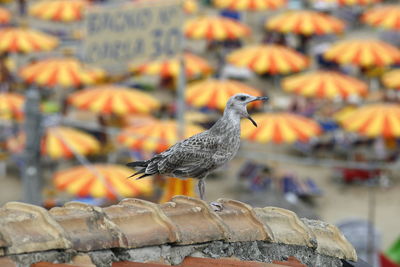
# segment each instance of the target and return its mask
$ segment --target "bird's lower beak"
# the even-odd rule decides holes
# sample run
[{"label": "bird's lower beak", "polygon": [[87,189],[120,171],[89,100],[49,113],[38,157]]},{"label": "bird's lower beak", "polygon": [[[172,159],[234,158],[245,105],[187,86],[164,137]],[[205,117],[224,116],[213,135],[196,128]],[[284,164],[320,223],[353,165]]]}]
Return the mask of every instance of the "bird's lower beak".
[{"label": "bird's lower beak", "polygon": [[[254,99],[250,101],[249,102],[249,103],[252,102],[260,100],[261,101],[267,101],[269,98],[265,96],[261,97],[257,97]],[[250,115],[248,115],[247,118],[252,122],[255,127],[257,127],[258,126],[256,122],[252,119]]]},{"label": "bird's lower beak", "polygon": [[247,117],[252,123],[255,127],[258,127],[257,123],[254,121],[250,115],[247,116]]}]

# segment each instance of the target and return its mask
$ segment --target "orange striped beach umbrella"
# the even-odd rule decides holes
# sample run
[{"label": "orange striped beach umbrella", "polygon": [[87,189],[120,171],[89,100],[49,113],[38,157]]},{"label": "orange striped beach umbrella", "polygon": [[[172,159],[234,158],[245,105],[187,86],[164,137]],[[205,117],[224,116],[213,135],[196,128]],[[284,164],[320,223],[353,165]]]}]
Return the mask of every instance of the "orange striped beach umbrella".
[{"label": "orange striped beach umbrella", "polygon": [[340,116],[339,121],[345,130],[358,133],[363,136],[372,137],[397,138],[400,137],[400,106],[396,104],[382,103],[376,103],[363,106],[351,112],[349,112],[344,115]]},{"label": "orange striped beach umbrella", "polygon": [[393,46],[389,44],[379,40],[369,39],[371,40],[362,40],[356,39],[354,40],[347,40],[336,43],[331,47],[324,53],[324,57],[328,60],[336,62],[340,64],[352,64],[363,67],[384,66],[394,64],[400,62],[400,50]]},{"label": "orange striped beach umbrella", "polygon": [[225,9],[240,11],[253,11],[272,10],[286,6],[287,2],[287,0],[214,0],[213,3],[216,7],[220,8]]},{"label": "orange striped beach umbrella", "polygon": [[[262,96],[260,91],[245,84],[237,81],[231,80],[227,80],[207,79],[209,80],[200,81],[189,85],[186,90],[185,95],[186,101],[189,105],[200,108],[205,107],[212,109],[224,110],[227,100],[232,96],[238,93],[245,93],[256,96]],[[259,106],[262,104],[257,102],[250,103]]]},{"label": "orange striped beach umbrella", "polygon": [[[333,3],[342,6],[365,6],[381,2],[383,0],[319,0],[317,1],[322,1],[330,3]],[[315,1],[317,0],[313,0]]]},{"label": "orange striped beach umbrella", "polygon": [[35,2],[29,9],[29,14],[34,17],[41,19],[46,20],[61,22],[69,22],[78,21],[83,18],[83,14],[85,7],[87,7],[89,3],[83,0],[44,0],[46,1]]},{"label": "orange striped beach umbrella", "polygon": [[366,96],[368,92],[367,84],[355,78],[333,71],[315,71],[309,73],[293,75],[282,80],[282,86],[286,91],[308,97],[322,98],[333,99],[338,98],[343,99],[347,99],[351,96]]},{"label": "orange striped beach umbrella", "polygon": [[197,12],[198,10],[198,5],[197,0],[184,0],[183,3],[183,9],[186,14],[193,14]]},{"label": "orange striped beach umbrella", "polygon": [[250,35],[251,31],[249,27],[235,20],[223,17],[213,16],[201,16],[186,21],[184,25],[184,33],[186,37],[191,39],[195,39],[218,40],[216,41],[239,39]]},{"label": "orange striped beach umbrella", "polygon": [[26,82],[46,87],[54,87],[58,86],[65,87],[76,87],[93,84],[104,78],[105,72],[99,69],[86,67],[83,63],[73,58],[49,58],[32,63],[22,68],[19,72],[20,77]]},{"label": "orange striped beach umbrella", "polygon": [[44,33],[31,29],[11,27],[0,29],[0,52],[28,53],[31,52],[48,51],[54,49],[58,44],[58,39],[54,37]]},{"label": "orange striped beach umbrella", "polygon": [[307,10],[300,10],[298,11],[291,11],[287,12],[274,16],[266,21],[265,25],[266,29],[283,33],[292,33],[306,35],[314,35],[335,34],[342,33],[345,28],[345,23],[341,20],[335,17],[319,12]]},{"label": "orange striped beach umbrella", "polygon": [[89,110],[97,113],[122,115],[134,113],[150,113],[160,107],[159,101],[150,95],[135,89],[112,85],[103,85],[95,87],[89,88],[71,94],[68,100],[71,105],[83,110]]},{"label": "orange striped beach umbrella", "polygon": [[257,45],[243,48],[234,51],[227,56],[227,61],[235,66],[246,67],[259,74],[269,73],[270,74],[286,74],[292,72],[298,72],[308,67],[309,61],[307,57],[290,48],[278,45]]},{"label": "orange striped beach umbrella", "polygon": [[388,6],[384,6],[376,7],[366,11],[362,16],[361,20],[365,23],[375,27],[378,27],[390,30],[395,30],[400,31],[400,5],[390,5]]},{"label": "orange striped beach umbrella", "polygon": [[[178,77],[180,67],[178,58],[169,59],[157,61],[153,61],[138,65],[131,64],[131,70],[137,74],[158,75],[161,77]],[[188,78],[194,78],[203,75],[207,75],[212,73],[213,69],[209,63],[204,59],[193,54],[189,53],[185,53],[184,56],[185,70]]]},{"label": "orange striped beach umbrella", "polygon": [[400,90],[400,69],[394,69],[396,70],[392,70],[386,73],[382,76],[382,81],[385,87],[389,88],[394,89]]},{"label": "orange striped beach umbrella", "polygon": [[0,24],[5,24],[9,23],[11,18],[11,14],[7,9],[3,8],[0,7]]},{"label": "orange striped beach umbrella", "polygon": [[264,143],[268,142],[279,143],[290,143],[298,141],[305,142],[311,138],[321,134],[322,130],[318,123],[308,118],[295,114],[284,112],[278,113],[267,113],[257,114],[251,117],[259,124],[257,128],[252,125],[250,121],[244,121],[242,125],[242,138],[252,141]]},{"label": "orange striped beach umbrella", "polygon": [[132,179],[127,179],[133,172],[132,170],[124,166],[108,164],[94,164],[87,166],[79,166],[57,172],[53,177],[55,186],[60,190],[66,191],[71,194],[81,197],[85,197],[89,196],[94,197],[106,197],[110,199],[114,199],[120,197],[132,197],[140,195],[150,195],[153,189],[152,184],[152,179],[148,177],[145,179],[138,180]]},{"label": "orange striped beach umbrella", "polygon": [[164,203],[169,201],[175,196],[179,195],[183,195],[192,197],[196,197],[197,196],[195,188],[197,184],[196,180],[191,178],[187,179],[171,178],[167,178],[163,187],[163,193],[161,198],[159,202]]},{"label": "orange striped beach umbrella", "polygon": [[0,92],[0,119],[10,120],[13,119],[19,120],[23,118],[23,106],[25,101],[25,97],[24,96],[19,94],[13,93]]},{"label": "orange striped beach umbrella", "polygon": [[[81,155],[91,155],[99,153],[100,149],[100,144],[98,140],[91,135],[83,131],[69,127],[61,126],[56,126],[47,128],[41,140],[41,154],[54,159],[69,158],[73,158],[75,153]],[[6,141],[8,150],[14,153],[20,153],[24,151],[26,138],[25,133],[22,133]]]},{"label": "orange striped beach umbrella", "polygon": [[[165,150],[180,140],[178,133],[178,125],[176,121],[172,120],[162,120],[146,124],[141,127],[126,127],[118,136],[116,140],[124,146],[136,150],[143,150],[147,152],[152,152],[159,153]],[[193,124],[186,124],[184,128],[184,138],[187,138],[204,130],[200,127]]]}]

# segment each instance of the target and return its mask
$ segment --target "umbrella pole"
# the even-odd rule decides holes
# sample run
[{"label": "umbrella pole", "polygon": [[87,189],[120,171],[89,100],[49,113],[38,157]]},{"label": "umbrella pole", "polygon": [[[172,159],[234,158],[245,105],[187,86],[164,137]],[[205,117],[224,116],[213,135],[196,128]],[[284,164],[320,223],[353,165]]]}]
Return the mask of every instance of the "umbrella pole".
[{"label": "umbrella pole", "polygon": [[185,67],[184,56],[185,55],[181,54],[179,62],[179,66],[180,68],[177,86],[177,107],[176,114],[178,122],[178,135],[179,139],[183,139],[185,130],[184,127],[185,102],[185,97],[184,99],[186,83]]},{"label": "umbrella pole", "polygon": [[24,152],[24,163],[22,177],[23,197],[23,201],[29,203],[38,205],[42,205],[42,180],[40,166],[40,159],[41,153],[40,148],[42,131],[41,130],[41,124],[42,118],[39,107],[40,97],[39,90],[35,87],[30,87],[26,95],[25,110],[26,117],[25,122],[26,144]]}]

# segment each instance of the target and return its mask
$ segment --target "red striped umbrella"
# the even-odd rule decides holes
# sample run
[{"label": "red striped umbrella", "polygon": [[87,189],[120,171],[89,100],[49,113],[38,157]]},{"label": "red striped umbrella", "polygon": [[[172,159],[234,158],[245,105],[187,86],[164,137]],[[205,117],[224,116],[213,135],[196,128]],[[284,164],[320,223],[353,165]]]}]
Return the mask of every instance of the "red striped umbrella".
[{"label": "red striped umbrella", "polygon": [[[176,57],[172,59],[169,59],[157,61],[153,61],[138,65],[132,64],[131,70],[135,73],[139,74],[158,75],[162,77],[177,77],[180,70],[180,66],[179,61]],[[189,53],[185,53],[184,55],[185,71],[188,78],[194,78],[203,75],[207,75],[212,73],[213,69],[211,65],[204,59],[193,54]]]},{"label": "red striped umbrella", "polygon": [[40,32],[32,29],[9,27],[0,29],[0,51],[6,52],[25,53],[43,51],[48,51],[54,49],[58,44],[58,39],[49,35]]},{"label": "red striped umbrella", "polygon": [[249,140],[264,143],[268,142],[279,143],[291,143],[297,141],[305,142],[314,137],[320,134],[322,130],[317,122],[302,116],[284,112],[279,113],[269,113],[257,114],[251,117],[258,123],[258,127],[254,127],[249,120],[244,121],[242,125],[242,137]]},{"label": "red striped umbrella", "polygon": [[32,83],[47,87],[54,87],[58,86],[65,87],[76,87],[93,84],[99,81],[105,77],[105,73],[101,69],[91,68],[86,66],[74,58],[49,58],[47,59],[41,60],[28,65],[22,68],[19,72],[20,77],[27,83]]},{"label": "red striped umbrella", "polygon": [[89,4],[89,2],[82,0],[46,0],[33,3],[29,10],[29,14],[40,19],[53,21],[66,22],[71,22],[81,20],[83,17],[84,10]]},{"label": "red striped umbrella", "polygon": [[136,89],[132,89],[124,87],[111,85],[103,85],[100,86],[89,88],[71,94],[68,100],[72,105],[80,109],[93,111],[93,112],[105,114],[116,114],[120,115],[136,113],[150,113],[156,110],[161,106],[157,99],[146,93],[140,91]]},{"label": "red striped umbrella", "polygon": [[399,138],[400,136],[400,106],[396,104],[380,103],[375,104],[371,104],[363,106],[353,111],[346,113],[337,118],[344,128],[345,129],[352,132],[356,132],[362,135],[370,137]]},{"label": "red striped umbrella", "polygon": [[354,40],[347,40],[341,41],[335,44],[324,53],[324,57],[329,60],[334,61],[340,64],[353,64],[359,66],[367,67],[378,66],[384,66],[394,64],[400,62],[400,50],[397,48],[389,44],[382,41],[373,39],[369,40],[364,40],[356,39]]},{"label": "red striped umbrella", "polygon": [[283,7],[287,4],[287,0],[214,0],[213,2],[216,7],[225,9],[241,11],[247,10],[251,11],[272,10]]},{"label": "red striped umbrella", "polygon": [[14,119],[18,120],[22,119],[23,115],[23,106],[25,99],[26,98],[22,95],[14,93],[10,93],[0,92],[0,118],[9,120],[10,119]]},{"label": "red striped umbrella", "polygon": [[333,71],[317,71],[303,74],[298,74],[285,78],[282,82],[282,87],[287,91],[302,95],[308,97],[335,99],[336,98],[347,99],[351,96],[366,96],[368,92],[367,84],[355,78]]},{"label": "red striped umbrella", "polygon": [[126,197],[134,197],[140,195],[150,195],[153,189],[151,178],[142,179],[138,180],[134,179],[126,179],[132,174],[132,170],[124,166],[108,164],[95,164],[88,166],[80,166],[57,172],[54,176],[54,182],[56,187],[61,190],[64,190],[74,195],[81,197],[85,197],[89,196],[96,197],[106,197],[111,199],[115,199],[119,196]]},{"label": "red striped umbrella", "polygon": [[[100,149],[100,144],[98,140],[88,133],[73,128],[62,126],[56,126],[47,128],[41,140],[41,154],[54,159],[67,158],[72,158],[75,153],[79,155],[93,155],[99,153]],[[6,141],[8,150],[14,153],[20,153],[25,149],[26,137],[25,133],[22,133]]]},{"label": "red striped umbrella", "polygon": [[186,37],[193,39],[219,40],[219,41],[231,39],[238,39],[250,35],[251,31],[249,27],[235,20],[223,17],[206,17],[202,16],[197,18],[191,19],[186,21],[184,25],[184,33]]},{"label": "red striped umbrella", "polygon": [[[151,122],[140,127],[128,127],[123,130],[119,135],[117,141],[126,147],[137,150],[143,150],[149,152],[154,152],[159,153],[165,150],[180,140],[178,133],[178,126],[176,122],[171,120],[164,121],[159,121]],[[183,128],[185,129],[184,138],[187,138],[204,130],[200,127],[192,124],[188,124]]]},{"label": "red striped umbrella", "polygon": [[309,61],[307,57],[290,48],[278,45],[259,45],[255,46],[250,46],[234,51],[227,56],[227,61],[232,64],[241,67],[246,67],[260,74],[268,73],[271,74],[283,74],[300,71],[308,67]]},{"label": "red striped umbrella", "polygon": [[4,8],[0,8],[0,24],[5,24],[9,23],[11,16],[10,12],[8,10]]},{"label": "red striped umbrella", "polygon": [[332,16],[327,15],[323,13],[313,11],[305,10],[299,10],[297,11],[291,11],[274,16],[266,21],[265,26],[268,30],[276,31],[283,33],[292,33],[306,35],[317,35],[330,34],[335,33],[335,34],[343,32],[345,28],[345,23],[341,20]]},{"label": "red striped umbrella", "polygon": [[[241,93],[245,93],[256,96],[262,96],[260,91],[245,84],[237,81],[231,80],[223,80],[209,79],[203,81],[197,82],[189,85],[186,90],[185,94],[186,102],[192,106],[199,107],[206,107],[211,109],[215,109],[224,110],[226,103],[230,97],[236,94]],[[250,104],[254,107],[255,106],[259,106],[262,104],[257,101]]]}]

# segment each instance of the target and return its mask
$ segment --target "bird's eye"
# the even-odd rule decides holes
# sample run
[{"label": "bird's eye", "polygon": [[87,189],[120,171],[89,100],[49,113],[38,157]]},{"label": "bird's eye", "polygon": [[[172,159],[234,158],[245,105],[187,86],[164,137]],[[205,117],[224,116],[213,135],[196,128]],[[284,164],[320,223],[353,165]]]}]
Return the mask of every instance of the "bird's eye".
[{"label": "bird's eye", "polygon": [[239,98],[240,101],[244,101],[248,98],[246,96],[242,96]]}]

